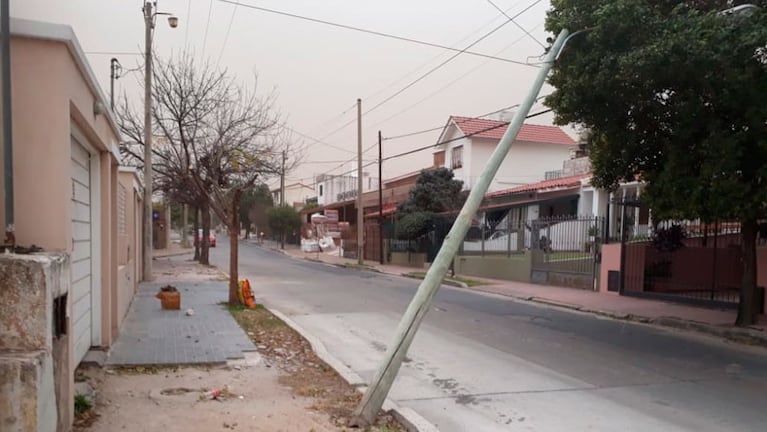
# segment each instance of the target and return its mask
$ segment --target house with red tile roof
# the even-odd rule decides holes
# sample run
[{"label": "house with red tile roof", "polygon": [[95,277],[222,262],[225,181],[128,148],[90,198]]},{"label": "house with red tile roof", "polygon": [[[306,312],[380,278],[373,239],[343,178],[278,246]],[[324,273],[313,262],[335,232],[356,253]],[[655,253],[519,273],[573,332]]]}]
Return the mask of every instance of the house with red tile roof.
[{"label": "house with red tile roof", "polygon": [[[528,124],[524,124],[489,189],[492,192],[544,180],[547,172],[559,170],[563,161],[569,159],[571,154],[577,147],[577,143],[559,127]],[[463,181],[465,190],[471,189],[476,183],[483,169],[508,127],[509,122],[503,121],[455,116],[451,116],[441,134],[434,155],[434,165],[450,168],[455,172],[455,178]]]}]

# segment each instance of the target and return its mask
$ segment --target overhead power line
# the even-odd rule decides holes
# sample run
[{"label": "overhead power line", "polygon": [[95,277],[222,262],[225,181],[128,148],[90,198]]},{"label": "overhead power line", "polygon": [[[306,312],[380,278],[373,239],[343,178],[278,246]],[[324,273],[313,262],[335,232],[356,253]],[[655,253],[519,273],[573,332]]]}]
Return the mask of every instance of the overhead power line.
[{"label": "overhead power line", "polygon": [[354,31],[412,43],[427,46],[458,52],[480,57],[491,58],[495,60],[527,66],[531,66],[527,62],[498,57],[476,52],[462,50],[439,44],[396,35],[349,25],[332,22],[320,19],[277,10],[249,4],[236,2],[233,0],[218,0],[219,2],[234,4],[238,3],[243,7],[302,20]]},{"label": "overhead power line", "polygon": [[[543,0],[535,0],[534,2],[516,14],[506,21],[497,26],[470,44],[447,59],[412,81],[402,88],[367,110],[362,115],[366,115],[387,103],[430,75],[446,65],[462,54],[468,52],[467,50],[479,43],[505,26],[514,19],[520,16]],[[323,137],[325,139],[353,124],[356,120],[353,119]],[[532,65],[525,63],[526,67]],[[218,0],[222,2],[227,0]]]},{"label": "overhead power line", "polygon": [[502,9],[498,6],[491,0],[487,0],[491,5],[503,15],[511,20],[513,24],[521,30],[531,39],[543,48],[546,49],[548,48],[545,45],[537,39],[527,30],[519,24]]},{"label": "overhead power line", "polygon": [[[372,100],[381,94],[400,83],[402,81],[425,68],[446,54],[444,52],[440,52],[414,69],[409,71],[392,82],[373,93],[361,98],[364,100]],[[476,34],[480,33],[483,29],[497,21],[499,17],[495,16],[490,20],[486,22],[468,34],[452,45],[459,45],[472,38]],[[356,108],[356,102],[351,107],[335,117],[330,121],[323,123],[323,125],[327,125],[338,118],[343,116],[351,110]],[[514,9],[527,0],[518,0],[505,11],[510,11]],[[508,46],[504,49],[492,55],[499,56]],[[493,59],[486,59],[484,65]],[[512,45],[517,42],[515,41]]]},{"label": "overhead power line", "polygon": [[296,130],[296,129],[286,126],[286,128],[296,134],[313,141],[316,143],[342,151],[352,154],[356,155],[356,151],[351,150],[343,148],[339,146],[325,142],[303,133]]},{"label": "overhead power line", "polygon": [[[404,152],[382,158],[382,161],[385,161],[398,158],[423,151],[434,148],[434,147],[456,141],[503,127],[508,126],[507,122],[483,129],[475,132],[425,146]],[[551,112],[553,109],[547,109],[525,116],[526,119],[532,118]],[[321,174],[328,174],[334,170],[339,168],[348,163],[357,159],[352,157],[352,159],[345,161],[338,166]],[[335,174],[335,176],[342,176],[356,172],[356,168],[339,174]],[[367,148],[362,152],[365,153],[377,145],[377,143],[375,143]],[[363,168],[376,164],[378,160],[363,165]],[[312,185],[316,185],[315,181]],[[518,104],[512,106],[518,106]]]},{"label": "overhead power line", "polygon": [[119,51],[85,51],[84,53],[87,55],[130,55],[143,56],[144,54],[139,52]]},{"label": "overhead power line", "polygon": [[202,48],[202,58],[206,57],[205,56],[205,53],[209,28],[211,16],[213,4],[213,0],[210,0],[209,7],[205,29]]},{"label": "overhead power line", "polygon": [[238,0],[234,6],[230,18],[225,35],[223,43],[216,62],[216,67],[218,67],[224,51],[226,47],[232,26],[237,8],[240,4]]},{"label": "overhead power line", "polygon": [[[485,61],[469,70],[441,87],[435,91],[420,99],[407,107],[372,125],[371,127],[375,127],[384,123],[403,114],[422,103],[437,95],[469,75],[475,72],[487,64],[490,60],[485,60]],[[522,35],[511,43],[498,51],[498,54],[515,45],[524,39],[526,35]],[[543,24],[541,23],[534,28],[536,28]]]},{"label": "overhead power line", "polygon": [[[386,141],[404,138],[422,134],[435,131],[444,129],[444,125],[435,127],[403,134],[389,137],[384,137],[382,141]],[[508,106],[488,113],[473,117],[474,118],[481,118],[485,117],[505,111],[514,108],[521,106],[519,103],[514,105]],[[537,98],[536,101],[538,101],[548,96],[549,95],[544,95]],[[457,122],[458,124],[471,120],[472,119],[468,119],[463,121]]]},{"label": "overhead power line", "polygon": [[[437,143],[421,147],[401,153],[383,158],[384,161],[408,155],[433,148],[437,146],[460,140],[466,138],[479,134],[508,126],[509,123],[503,121],[503,123],[490,127],[482,129],[481,130],[444,141],[438,142]],[[528,115],[524,118],[528,119],[542,115],[552,111],[552,109],[548,109]]]}]

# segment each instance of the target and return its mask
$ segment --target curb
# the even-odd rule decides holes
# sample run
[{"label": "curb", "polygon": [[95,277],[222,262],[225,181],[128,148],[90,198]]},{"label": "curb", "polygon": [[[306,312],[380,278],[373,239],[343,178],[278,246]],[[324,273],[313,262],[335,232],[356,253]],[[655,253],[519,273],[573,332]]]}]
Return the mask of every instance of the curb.
[{"label": "curb", "polygon": [[[336,357],[329,353],[322,342],[288,317],[277,310],[268,307],[269,311],[303,337],[309,342],[313,350],[317,356],[331,367],[350,385],[357,388],[361,393],[367,388],[367,383],[357,373],[353,371]],[[382,409],[386,411],[390,411],[399,422],[410,432],[439,432],[439,429],[411,408],[404,407],[400,407],[390,399],[388,397],[384,402]]]},{"label": "curb", "polygon": [[153,255],[152,259],[154,260],[159,259],[173,257],[188,254],[186,253],[194,252],[193,248],[188,249],[190,250],[185,250],[166,254],[160,255]]},{"label": "curb", "polygon": [[[442,280],[442,285],[454,286],[453,287],[469,289],[470,287],[466,284],[462,282],[445,279]],[[422,277],[415,276],[405,273],[401,273],[401,274],[385,272],[382,271],[381,273],[396,275],[412,279],[421,280],[425,279]]]},{"label": "curb", "polygon": [[469,289],[477,291],[506,297],[522,301],[543,304],[561,309],[570,310],[621,321],[626,321],[666,328],[671,328],[711,336],[738,343],[767,348],[767,333],[756,329],[729,327],[722,327],[701,322],[666,316],[654,318],[626,313],[620,313],[589,308],[581,305],[562,302],[534,296],[519,295],[504,293],[474,287]]}]

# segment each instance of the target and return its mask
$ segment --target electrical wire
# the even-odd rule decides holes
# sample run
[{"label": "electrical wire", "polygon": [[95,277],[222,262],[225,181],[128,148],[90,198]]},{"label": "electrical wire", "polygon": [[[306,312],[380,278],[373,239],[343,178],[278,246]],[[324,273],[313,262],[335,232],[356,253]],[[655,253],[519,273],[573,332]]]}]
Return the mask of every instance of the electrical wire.
[{"label": "electrical wire", "polygon": [[[370,100],[376,97],[382,93],[388,90],[407,78],[420,71],[435,61],[442,57],[445,53],[439,53],[414,69],[406,73],[382,88],[371,94],[363,98],[363,100]],[[456,45],[461,44],[468,40],[488,26],[494,23],[498,19],[497,15],[490,20],[480,26],[452,45]],[[352,106],[340,114],[334,117],[329,121],[322,124],[325,125],[330,123],[343,116],[357,105],[352,103]],[[510,11],[527,0],[519,0],[506,10]],[[501,51],[493,55],[500,55]],[[487,59],[486,62],[491,60]]]},{"label": "electrical wire", "polygon": [[351,150],[343,148],[339,146],[322,141],[311,136],[303,133],[293,128],[285,126],[287,129],[296,134],[313,141],[316,143],[323,145],[345,152],[352,154],[356,154],[356,151]]},{"label": "electrical wire", "polygon": [[[370,126],[371,128],[382,124],[405,113],[440,93],[474,72],[485,66],[489,60],[486,60],[438,89],[414,103],[403,109]],[[499,54],[515,45],[524,39],[525,35],[522,36],[500,50],[497,52]],[[544,24],[540,23],[533,28],[537,28]]]},{"label": "electrical wire", "polygon": [[[502,23],[473,42],[461,50],[417,78],[396,92],[375,105],[371,108],[364,111],[363,116],[379,108],[407,90],[444,66],[472,47],[479,43],[502,28],[514,19],[518,17],[542,1],[543,0],[535,0],[532,4],[516,14],[510,19]],[[353,119],[323,137],[325,139],[344,129],[356,121]]]},{"label": "electrical wire", "polygon": [[85,51],[84,53],[87,55],[131,55],[142,56],[145,54],[137,52],[117,51]]},{"label": "electrical wire", "polygon": [[[408,72],[391,83],[372,94],[365,97],[364,100],[369,100],[377,96],[390,88],[395,86],[406,78],[411,76],[425,68],[430,64],[446,54],[444,53],[439,53],[414,69]],[[499,17],[495,15],[493,18],[482,25],[452,45],[459,45],[464,43],[488,26],[494,23]],[[527,0],[519,0],[507,9],[508,12]],[[501,53],[495,53],[494,56],[499,56]]]},{"label": "electrical wire", "polygon": [[[433,148],[437,146],[460,140],[466,138],[503,127],[507,127],[509,123],[503,121],[503,123],[468,134],[426,146],[421,147],[391,156],[385,157],[381,160],[383,161],[390,160]],[[525,119],[533,118],[550,112],[553,110],[551,109],[547,109],[526,116]]]},{"label": "electrical wire", "polygon": [[[435,127],[418,131],[403,134],[390,137],[385,137],[381,140],[385,141],[399,139],[413,136],[435,131],[444,129],[444,125]],[[485,117],[505,111],[510,109],[515,108],[520,106],[520,104],[515,104],[491,112],[470,118],[466,120],[457,122],[459,124],[472,119]],[[536,98],[536,102],[548,96],[549,95],[543,95]]]},{"label": "electrical wire", "polygon": [[202,48],[202,56],[200,56],[204,59],[205,57],[205,53],[207,41],[209,27],[211,16],[213,4],[213,0],[210,0],[209,7],[209,9],[205,29]]},{"label": "electrical wire", "polygon": [[[380,162],[394,159],[427,150],[432,149],[437,146],[460,140],[466,138],[503,127],[507,127],[508,123],[505,122],[500,124],[444,141],[439,142],[400,153],[382,158]],[[528,115],[524,119],[529,119],[551,112],[553,109],[547,109]],[[334,168],[319,175],[328,174],[332,171],[341,167],[347,163],[356,160],[353,158]],[[344,172],[333,176],[343,176],[357,171],[357,168]],[[379,162],[380,161],[376,160],[367,164],[363,165],[363,168],[370,166]],[[362,152],[364,154],[378,144],[375,143]],[[316,182],[309,186],[316,186]],[[519,106],[518,104],[511,106]]]},{"label": "electrical wire", "polygon": [[216,63],[216,67],[217,69],[221,59],[227,44],[230,33],[237,8],[240,4],[238,0],[234,6],[230,18],[225,35],[222,47],[219,53]]},{"label": "electrical wire", "polygon": [[487,0],[493,7],[506,17],[510,19],[514,25],[524,32],[531,39],[543,48],[546,49],[548,48],[545,45],[537,39],[527,30],[519,24],[512,18],[502,9],[498,6],[491,0]]},{"label": "electrical wire", "polygon": [[187,50],[188,48],[188,37],[191,20],[191,4],[192,0],[188,0],[186,20],[187,24],[185,28],[184,49]]},{"label": "electrical wire", "polygon": [[[393,39],[448,50],[480,57],[491,58],[495,60],[527,66],[531,66],[528,63],[505,58],[496,57],[481,53],[459,49],[443,45],[391,34],[333,22],[287,12],[244,3],[240,3],[241,6],[252,9],[302,20],[331,26]],[[220,2],[234,4],[236,0],[217,0]]]}]

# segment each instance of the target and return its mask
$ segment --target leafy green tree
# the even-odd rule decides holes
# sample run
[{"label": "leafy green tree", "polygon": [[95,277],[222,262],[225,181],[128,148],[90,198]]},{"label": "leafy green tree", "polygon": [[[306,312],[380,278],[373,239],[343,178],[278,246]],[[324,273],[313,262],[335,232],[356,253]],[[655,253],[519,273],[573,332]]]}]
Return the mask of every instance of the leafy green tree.
[{"label": "leafy green tree", "polygon": [[249,238],[251,227],[255,225],[262,228],[268,224],[266,214],[267,210],[273,206],[273,200],[269,188],[266,184],[260,183],[253,189],[248,191],[243,194],[241,199],[240,214],[240,219],[245,228],[245,238]]},{"label": "leafy green tree", "polygon": [[452,170],[446,168],[424,169],[416,181],[415,185],[409,192],[409,199],[400,205],[398,211],[398,217],[395,228],[395,237],[412,242],[425,235],[433,229],[436,215],[454,210],[460,209],[467,196],[462,190],[463,182],[455,179]]},{"label": "leafy green tree", "polygon": [[463,182],[459,180],[455,180],[452,170],[445,168],[431,169],[423,170],[416,181],[415,185],[409,192],[409,199],[400,205],[399,212],[402,214],[423,211],[435,213],[440,213],[458,209],[463,205],[467,195],[462,192]]},{"label": "leafy green tree", "polygon": [[719,12],[734,2],[706,0],[680,2],[668,0],[553,0],[546,24],[547,29],[556,34],[563,28],[587,31],[573,38],[555,66],[549,82],[557,89],[546,99],[546,104],[555,110],[557,124],[577,124],[590,130],[588,137],[594,174],[593,185],[613,190],[622,180],[640,178],[648,184],[644,198],[652,208],[654,220],[685,218],[707,221],[728,218],[738,219],[742,223],[744,268],[737,325],[750,325],[756,321],[756,244],[757,220],[764,215],[767,190],[767,72],[763,56],[767,33],[767,1],[756,2],[763,9],[726,15]]},{"label": "leafy green tree", "polygon": [[267,211],[268,223],[273,232],[280,234],[281,242],[281,247],[284,248],[286,234],[294,231],[300,229],[301,225],[301,216],[293,207],[287,206],[270,207]]}]

